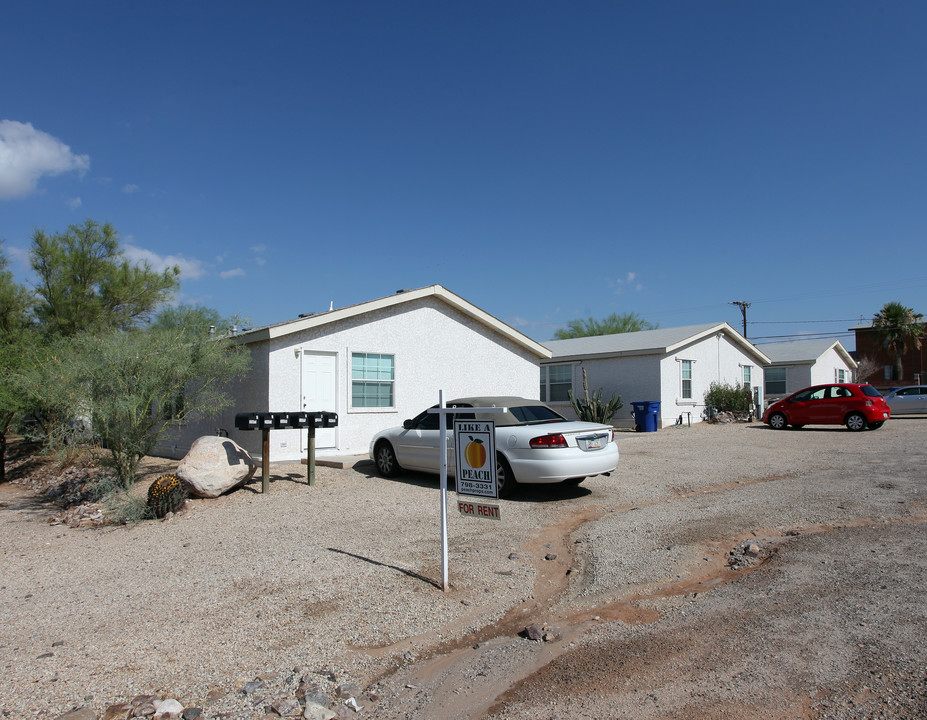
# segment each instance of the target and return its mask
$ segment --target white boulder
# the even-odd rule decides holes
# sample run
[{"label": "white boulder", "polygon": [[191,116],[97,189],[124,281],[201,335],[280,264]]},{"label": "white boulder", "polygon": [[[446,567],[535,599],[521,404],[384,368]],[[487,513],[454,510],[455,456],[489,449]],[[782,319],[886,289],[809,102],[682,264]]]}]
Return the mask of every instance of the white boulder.
[{"label": "white boulder", "polygon": [[257,465],[248,452],[227,437],[211,436],[204,436],[197,439],[178,466],[177,475],[189,487],[192,494],[202,497],[215,498],[248,481],[255,473]]}]

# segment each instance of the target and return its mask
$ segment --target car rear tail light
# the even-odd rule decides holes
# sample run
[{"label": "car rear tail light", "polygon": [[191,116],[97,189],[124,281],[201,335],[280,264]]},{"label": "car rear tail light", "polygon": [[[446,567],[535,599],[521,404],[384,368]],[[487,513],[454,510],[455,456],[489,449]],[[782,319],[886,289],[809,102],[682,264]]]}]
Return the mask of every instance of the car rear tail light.
[{"label": "car rear tail light", "polygon": [[865,406],[868,407],[874,406],[874,402],[872,400],[868,400],[865,402]]},{"label": "car rear tail light", "polygon": [[559,433],[555,433],[534,438],[530,440],[529,445],[533,448],[553,448],[568,447],[566,440],[563,435]]}]

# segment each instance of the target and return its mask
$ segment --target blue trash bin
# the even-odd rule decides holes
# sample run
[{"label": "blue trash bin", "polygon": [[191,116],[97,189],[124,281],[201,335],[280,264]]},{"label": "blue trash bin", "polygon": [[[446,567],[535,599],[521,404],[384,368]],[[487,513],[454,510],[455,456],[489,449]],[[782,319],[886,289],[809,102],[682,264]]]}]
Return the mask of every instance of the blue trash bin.
[{"label": "blue trash bin", "polygon": [[646,401],[644,402],[632,402],[633,412],[636,427],[634,428],[640,432],[655,432],[658,428],[658,420],[660,409],[660,401]]}]

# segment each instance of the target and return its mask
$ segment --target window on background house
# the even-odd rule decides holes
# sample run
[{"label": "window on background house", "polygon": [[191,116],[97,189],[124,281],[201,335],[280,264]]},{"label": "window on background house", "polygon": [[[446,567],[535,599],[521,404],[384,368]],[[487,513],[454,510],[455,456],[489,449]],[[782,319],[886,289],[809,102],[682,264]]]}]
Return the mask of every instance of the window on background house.
[{"label": "window on background house", "polygon": [[765,372],[765,395],[784,395],[786,392],[786,368],[781,367],[777,368],[767,368]]},{"label": "window on background house", "polygon": [[846,370],[844,369],[835,369],[835,382],[839,383],[843,383],[848,382]]},{"label": "window on background house", "polygon": [[681,360],[681,399],[692,399],[693,360]]},{"label": "window on background house", "polygon": [[883,372],[884,380],[889,381],[892,379],[892,365],[885,365],[883,368]]},{"label": "window on background house", "polygon": [[743,385],[747,387],[751,387],[752,375],[752,366],[746,365],[742,367],[742,381]]},{"label": "window on background house", "polygon": [[569,391],[572,387],[573,365],[565,365],[541,366],[540,398],[542,402],[569,402]]},{"label": "window on background house", "polygon": [[352,353],[352,392],[351,405],[356,408],[371,407],[394,407],[394,355],[367,353]]}]

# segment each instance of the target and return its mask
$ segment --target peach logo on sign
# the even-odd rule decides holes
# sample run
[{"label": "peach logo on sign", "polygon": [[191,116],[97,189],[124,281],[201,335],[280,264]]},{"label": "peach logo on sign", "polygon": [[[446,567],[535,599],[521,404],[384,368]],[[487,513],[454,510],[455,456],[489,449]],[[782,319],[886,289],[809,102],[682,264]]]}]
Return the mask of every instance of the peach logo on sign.
[{"label": "peach logo on sign", "polygon": [[481,440],[469,436],[470,440],[465,449],[465,458],[470,467],[474,469],[482,468],[486,461],[486,451]]}]

